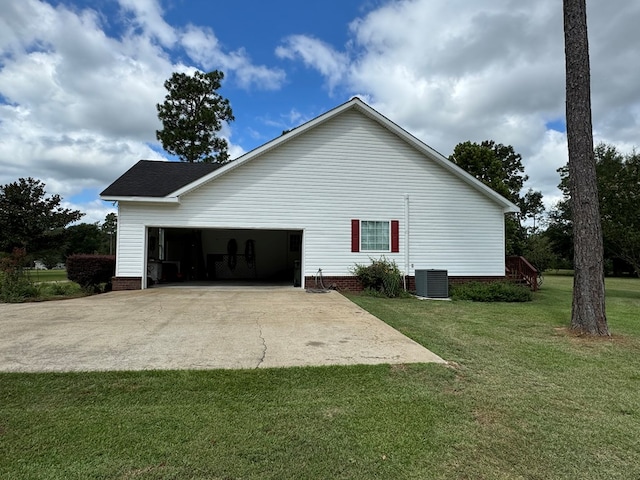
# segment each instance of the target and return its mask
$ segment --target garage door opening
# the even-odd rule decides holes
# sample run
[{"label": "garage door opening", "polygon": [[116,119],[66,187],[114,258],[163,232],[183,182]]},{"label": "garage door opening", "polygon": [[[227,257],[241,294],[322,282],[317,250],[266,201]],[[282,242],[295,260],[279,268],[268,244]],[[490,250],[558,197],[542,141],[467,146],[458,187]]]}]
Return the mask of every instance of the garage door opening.
[{"label": "garage door opening", "polygon": [[218,284],[225,283],[263,284],[268,283],[301,286],[302,240],[304,233],[300,230],[220,229],[195,229],[148,227],[147,232],[147,287],[182,282],[193,282]]}]

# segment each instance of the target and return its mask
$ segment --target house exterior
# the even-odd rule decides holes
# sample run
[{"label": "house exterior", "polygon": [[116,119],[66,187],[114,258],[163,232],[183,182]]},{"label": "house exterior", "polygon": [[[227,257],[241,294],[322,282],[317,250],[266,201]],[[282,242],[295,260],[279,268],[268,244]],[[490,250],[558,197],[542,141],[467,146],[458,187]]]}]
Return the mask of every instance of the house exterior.
[{"label": "house exterior", "polygon": [[368,264],[371,258],[385,257],[394,261],[412,283],[417,269],[445,269],[452,281],[467,279],[501,279],[505,277],[504,213],[518,211],[517,207],[360,100],[355,98],[223,166],[156,161],[140,161],[100,194],[103,200],[118,202],[117,259],[113,290],[146,288],[156,281],[186,279],[282,279],[304,288],[314,287],[320,270],[325,284],[345,289],[360,288],[351,271],[355,264]]}]

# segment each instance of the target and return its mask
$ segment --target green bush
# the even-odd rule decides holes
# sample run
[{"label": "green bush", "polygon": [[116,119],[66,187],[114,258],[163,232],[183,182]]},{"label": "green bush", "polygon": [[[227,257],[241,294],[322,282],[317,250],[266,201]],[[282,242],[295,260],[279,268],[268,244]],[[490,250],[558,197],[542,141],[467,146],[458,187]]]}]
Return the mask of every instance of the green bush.
[{"label": "green bush", "polygon": [[405,293],[403,289],[402,273],[398,268],[394,261],[390,261],[383,257],[379,260],[371,259],[371,265],[364,265],[356,264],[352,272],[361,282],[365,291],[376,295],[380,295],[392,298],[401,296]]},{"label": "green bush", "polygon": [[479,302],[525,302],[533,300],[533,294],[529,288],[509,282],[493,282],[489,283],[473,282],[457,285],[452,285],[450,289],[452,299],[457,300],[467,300]]},{"label": "green bush", "polygon": [[11,254],[3,256],[0,260],[0,301],[7,303],[18,303],[38,295],[38,288],[29,278],[24,269],[27,259],[26,253],[25,249],[15,248]]},{"label": "green bush", "polygon": [[6,303],[20,303],[30,298],[37,297],[39,293],[38,286],[34,285],[26,276],[15,277],[2,272],[0,275],[0,301]]},{"label": "green bush", "polygon": [[40,297],[45,299],[51,297],[68,297],[80,295],[82,292],[82,288],[77,283],[71,282],[51,282],[47,283],[40,284]]},{"label": "green bush", "polygon": [[107,291],[111,284],[111,280],[115,272],[115,256],[102,255],[77,254],[67,257],[66,266],[68,279],[78,283],[84,290],[92,292],[100,292],[100,284],[106,284]]}]

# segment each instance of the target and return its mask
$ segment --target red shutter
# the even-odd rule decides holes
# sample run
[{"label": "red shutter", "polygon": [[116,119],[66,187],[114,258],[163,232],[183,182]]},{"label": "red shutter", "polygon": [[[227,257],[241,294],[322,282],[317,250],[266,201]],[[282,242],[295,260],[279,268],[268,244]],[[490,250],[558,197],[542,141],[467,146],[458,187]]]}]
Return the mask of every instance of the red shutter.
[{"label": "red shutter", "polygon": [[351,222],[351,252],[360,252],[360,221],[354,218]]},{"label": "red shutter", "polygon": [[399,220],[391,220],[391,252],[395,253],[399,252]]}]

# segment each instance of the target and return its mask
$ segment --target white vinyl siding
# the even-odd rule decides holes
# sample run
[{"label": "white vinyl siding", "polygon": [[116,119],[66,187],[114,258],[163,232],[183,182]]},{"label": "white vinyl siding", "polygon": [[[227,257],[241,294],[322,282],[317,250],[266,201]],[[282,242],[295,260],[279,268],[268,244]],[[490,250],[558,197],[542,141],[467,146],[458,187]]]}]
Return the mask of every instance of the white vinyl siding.
[{"label": "white vinyl siding", "polygon": [[[473,276],[504,275],[504,216],[499,205],[430,159],[388,130],[358,111],[349,110],[182,196],[179,204],[148,204],[123,202],[120,206],[120,221],[117,275],[141,276],[144,263],[144,226],[203,228],[245,228],[294,230],[303,231],[303,276],[313,275],[321,268],[325,276],[349,275],[354,265],[368,262],[372,252],[351,252],[351,219],[400,219],[400,252],[384,254],[412,276],[414,269],[435,268],[448,270],[450,275]],[[408,242],[405,233],[408,219],[411,238]],[[408,216],[405,200],[408,194]],[[405,256],[408,247],[408,262]]]},{"label": "white vinyl siding", "polygon": [[126,205],[119,205],[119,212],[117,238],[117,253],[116,276],[121,277],[143,277],[145,246],[145,228],[144,224],[138,223],[134,223],[136,219],[131,217]]}]

